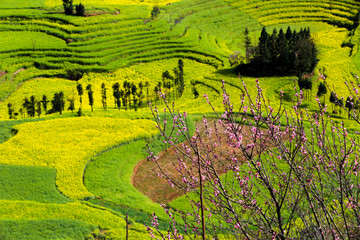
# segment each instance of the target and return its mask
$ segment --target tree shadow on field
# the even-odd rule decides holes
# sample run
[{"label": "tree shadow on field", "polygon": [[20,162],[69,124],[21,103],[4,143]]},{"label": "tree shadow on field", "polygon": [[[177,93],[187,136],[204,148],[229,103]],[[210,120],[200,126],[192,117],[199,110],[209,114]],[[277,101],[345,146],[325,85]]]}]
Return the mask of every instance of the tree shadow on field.
[{"label": "tree shadow on field", "polygon": [[214,72],[217,74],[222,75],[228,77],[233,77],[238,75],[238,71],[237,73],[236,68],[232,67],[228,68],[220,69]]}]

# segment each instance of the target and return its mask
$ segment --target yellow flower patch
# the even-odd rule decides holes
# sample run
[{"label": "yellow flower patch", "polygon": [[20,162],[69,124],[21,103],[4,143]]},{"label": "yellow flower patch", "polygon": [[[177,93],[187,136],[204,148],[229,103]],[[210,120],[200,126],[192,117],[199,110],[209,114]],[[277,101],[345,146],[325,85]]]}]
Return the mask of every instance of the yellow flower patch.
[{"label": "yellow flower patch", "polygon": [[98,153],[111,147],[137,138],[145,138],[149,137],[157,132],[154,122],[147,120],[137,120],[91,117],[83,117],[79,118],[69,118],[22,124],[15,127],[19,130],[17,135],[12,138],[8,141],[0,145],[0,164],[43,166],[57,169],[56,183],[59,190],[65,195],[74,199],[81,199],[93,195],[84,187],[82,179],[84,168],[89,160]]}]

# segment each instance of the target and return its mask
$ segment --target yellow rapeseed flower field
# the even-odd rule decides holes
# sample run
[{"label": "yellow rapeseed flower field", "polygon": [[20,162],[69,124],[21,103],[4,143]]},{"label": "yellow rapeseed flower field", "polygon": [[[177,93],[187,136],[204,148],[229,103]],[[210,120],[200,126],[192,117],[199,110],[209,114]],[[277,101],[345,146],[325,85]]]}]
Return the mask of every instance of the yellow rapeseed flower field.
[{"label": "yellow rapeseed flower field", "polygon": [[[7,99],[0,103],[0,120],[9,119],[7,103],[12,103],[15,112],[19,112],[19,109],[24,107],[22,106],[25,97],[30,98],[33,94],[38,102],[41,100],[43,95],[46,95],[49,102],[48,105],[48,110],[52,108],[51,100],[53,99],[55,93],[58,92],[63,91],[65,98],[65,110],[67,110],[69,103],[68,99],[75,99],[75,108],[78,109],[80,105],[78,93],[76,87],[77,82],[58,78],[40,78],[27,81],[20,86],[17,91],[11,94]],[[82,110],[90,110],[89,102],[86,87],[88,84],[92,84],[92,88],[94,96],[94,108],[103,109],[102,104],[101,87],[102,83],[105,83],[107,90],[107,100],[108,108],[114,108],[114,102],[112,85],[118,81],[122,89],[124,81],[136,84],[139,93],[140,90],[138,86],[140,82],[144,85],[147,81],[149,84],[148,90],[151,96],[153,94],[153,90],[156,84],[152,79],[137,71],[127,68],[123,68],[111,73],[86,73],[79,82],[83,86],[84,92],[82,99],[83,103]],[[146,106],[146,96],[147,88],[144,86],[143,90],[144,106]],[[42,107],[41,117],[44,117],[44,111]],[[158,76],[162,76],[160,72]],[[22,110],[25,114],[25,109]],[[20,115],[18,118],[22,118]]]},{"label": "yellow rapeseed flower field", "polygon": [[149,137],[157,132],[154,122],[149,120],[133,120],[117,118],[87,117],[69,118],[22,124],[14,127],[19,130],[18,134],[6,142],[0,145],[0,164],[24,165],[41,166],[55,168],[57,171],[56,183],[59,190],[65,195],[74,199],[82,199],[92,195],[85,187],[82,181],[82,177],[85,165],[96,154],[113,146],[138,138],[144,138]]},{"label": "yellow rapeseed flower field", "polygon": [[[0,200],[0,220],[6,220],[10,219],[15,220],[36,220],[59,219],[66,219],[82,221],[99,227],[115,233],[112,239],[125,239],[125,221],[123,216],[117,213],[112,212],[99,206],[88,206],[77,201],[64,204],[59,204],[49,203],[45,204],[32,201],[16,201]],[[130,227],[130,237],[134,239],[145,239],[149,238],[148,234],[143,226],[137,223],[133,223]]]},{"label": "yellow rapeseed flower field", "polygon": [[[77,101],[78,99],[76,88],[76,82],[57,78],[49,79],[51,78],[40,78],[36,79],[30,80],[24,83],[19,87],[17,91],[12,94],[4,101],[0,105],[0,118],[1,120],[9,118],[7,104],[10,103],[13,105],[15,111],[18,112],[21,107],[25,113],[25,110],[22,105],[26,96],[28,99],[33,95],[35,96],[37,101],[41,100],[43,95],[46,95],[49,102],[48,105],[48,110],[52,108],[51,101],[55,93],[58,92],[63,91],[65,96],[66,109],[69,105],[66,99],[70,97],[74,97]],[[44,114],[42,112],[42,117]]]}]

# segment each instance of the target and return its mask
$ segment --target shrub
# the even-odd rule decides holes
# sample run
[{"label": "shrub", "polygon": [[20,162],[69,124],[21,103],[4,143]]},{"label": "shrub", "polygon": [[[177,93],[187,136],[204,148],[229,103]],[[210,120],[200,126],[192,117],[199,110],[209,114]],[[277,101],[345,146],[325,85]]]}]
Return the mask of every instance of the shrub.
[{"label": "shrub", "polygon": [[151,12],[151,18],[154,19],[157,17],[160,12],[160,10],[159,6],[154,6]]},{"label": "shrub", "polygon": [[73,0],[63,0],[63,5],[65,14],[68,15],[73,15]]},{"label": "shrub", "polygon": [[75,9],[76,11],[76,15],[79,16],[85,16],[85,9],[84,5],[80,3],[81,4],[76,5]]}]

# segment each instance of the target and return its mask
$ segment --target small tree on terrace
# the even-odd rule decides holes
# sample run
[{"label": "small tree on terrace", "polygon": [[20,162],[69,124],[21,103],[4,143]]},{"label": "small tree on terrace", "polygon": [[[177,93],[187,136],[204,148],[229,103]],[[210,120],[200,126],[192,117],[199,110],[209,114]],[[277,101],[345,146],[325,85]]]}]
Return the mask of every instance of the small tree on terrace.
[{"label": "small tree on terrace", "polygon": [[126,81],[123,82],[124,93],[124,97],[125,99],[128,98],[125,102],[126,104],[123,106],[125,106],[125,110],[127,110],[127,104],[129,105],[129,109],[131,110],[131,98],[130,100],[131,94],[131,86],[130,82]]},{"label": "small tree on terrace", "polygon": [[149,89],[150,83],[147,81],[146,80],[144,87],[145,85],[146,90],[146,94],[147,102],[149,102]]},{"label": "small tree on terrace", "polygon": [[178,62],[178,67],[179,71],[178,74],[179,82],[178,80],[179,84],[179,96],[181,97],[182,94],[184,90],[184,64],[182,59],[179,59]]},{"label": "small tree on terrace", "polygon": [[157,17],[160,12],[160,10],[159,6],[154,6],[151,12],[151,18],[154,19]]},{"label": "small tree on terrace", "polygon": [[354,109],[354,103],[353,98],[349,96],[346,101],[345,106],[348,112],[348,118],[350,118],[352,114],[352,110]]},{"label": "small tree on terrace", "polygon": [[63,5],[65,14],[68,15],[73,15],[73,0],[63,0]]},{"label": "small tree on terrace", "polygon": [[36,104],[36,112],[39,118],[40,118],[42,111],[41,106],[41,104],[42,106],[41,101],[38,101]]},{"label": "small tree on terrace", "polygon": [[133,105],[136,112],[137,110],[137,97],[136,99],[137,92],[137,88],[135,84],[133,83],[131,83],[131,93],[133,97]]},{"label": "small tree on terrace", "polygon": [[[219,232],[228,236],[232,235],[234,239],[278,239],[282,240],[303,239],[360,239],[360,184],[358,174],[360,173],[358,133],[348,131],[343,123],[337,124],[328,119],[326,112],[318,98],[319,110],[314,114],[300,108],[302,101],[302,92],[297,93],[295,102],[291,109],[283,108],[280,101],[280,108],[274,109],[268,104],[257,81],[257,96],[250,96],[246,88],[240,107],[235,110],[224,87],[223,99],[224,111],[215,112],[216,120],[210,123],[204,116],[203,123],[204,133],[197,129],[193,137],[189,132],[186,113],[175,112],[173,106],[167,106],[164,110],[174,123],[172,127],[166,126],[169,119],[164,119],[157,108],[152,109],[158,128],[164,137],[164,142],[174,146],[177,157],[176,174],[171,174],[158,162],[158,158],[150,152],[149,158],[156,162],[160,168],[160,172],[171,184],[184,190],[188,194],[192,211],[180,212],[165,208],[171,219],[171,228],[166,236],[149,228],[150,234],[159,236],[163,239],[181,239],[184,234],[190,239],[196,239],[200,235],[204,239],[218,239]],[[185,142],[179,145],[179,135],[185,138]],[[155,228],[158,224],[155,214],[152,223]]]},{"label": "small tree on terrace", "polygon": [[311,77],[304,75],[300,75],[298,80],[298,84],[301,90],[303,89],[307,91],[303,91],[307,94],[304,95],[306,100],[310,100],[310,92],[312,88],[312,82]]},{"label": "small tree on terrace", "polygon": [[27,106],[28,106],[28,113],[30,117],[35,117],[36,107],[36,98],[33,94],[30,98],[30,100]]},{"label": "small tree on terrace", "polygon": [[324,105],[325,103],[325,94],[327,93],[327,89],[325,83],[321,82],[320,82],[318,89],[317,95],[319,96],[317,97],[320,97],[324,95]]},{"label": "small tree on terrace", "polygon": [[105,83],[102,83],[101,88],[102,102],[104,110],[107,110],[107,96],[106,91],[107,89]]},{"label": "small tree on terrace", "polygon": [[42,96],[42,100],[41,101],[44,111],[45,115],[47,112],[47,107],[49,102],[46,95],[45,94]]},{"label": "small tree on terrace", "polygon": [[93,97],[92,85],[90,84],[88,84],[86,88],[87,92],[88,92],[89,104],[91,107],[91,111],[93,111],[94,98]]},{"label": "small tree on terrace", "polygon": [[121,104],[120,98],[121,98],[120,88],[120,84],[117,82],[115,83],[114,83],[112,87],[113,89],[113,94],[114,98],[115,106],[116,107],[120,110]]},{"label": "small tree on terrace", "polygon": [[121,90],[119,94],[121,95],[119,95],[120,97],[122,102],[124,107],[125,107],[125,110],[127,110],[127,95],[125,91],[126,90]]},{"label": "small tree on terrace", "polygon": [[75,109],[75,101],[74,96],[70,96],[72,97],[68,97],[67,101],[69,101],[69,105],[68,110],[73,112]]},{"label": "small tree on terrace", "polygon": [[144,84],[141,82],[137,85],[139,86],[138,95],[138,107],[140,107],[141,109],[143,102],[143,100],[142,100],[144,96],[143,93]]},{"label": "small tree on terrace", "polygon": [[[329,99],[329,101],[335,105],[337,104],[335,103],[339,100],[338,99],[336,95],[335,92],[331,92]],[[334,112],[334,109],[332,105],[332,112]]]},{"label": "small tree on terrace", "polygon": [[79,4],[75,6],[76,14],[78,16],[85,16],[85,9],[84,5],[80,3],[81,4]]},{"label": "small tree on terrace", "polygon": [[82,84],[78,83],[77,85],[77,89],[79,97],[80,103],[80,110],[82,107],[82,101],[83,89]]},{"label": "small tree on terrace", "polygon": [[52,106],[51,113],[54,113],[59,112],[60,114],[61,115],[64,110],[65,106],[64,95],[62,91],[61,92],[57,92],[55,93],[53,98],[51,102]]},{"label": "small tree on terrace", "polygon": [[22,105],[24,110],[23,109],[24,112],[24,116],[25,114],[25,110],[27,114],[29,117],[29,110],[28,112],[29,106],[29,100],[26,96],[23,100],[23,101]]},{"label": "small tree on terrace", "polygon": [[7,104],[8,110],[9,119],[13,119],[13,115],[14,111],[13,105],[10,103]]}]

